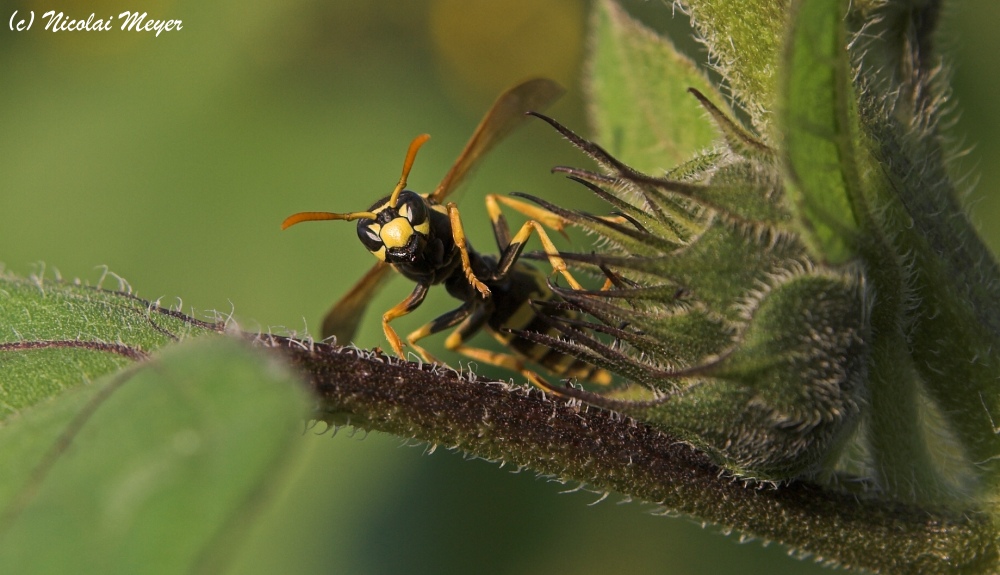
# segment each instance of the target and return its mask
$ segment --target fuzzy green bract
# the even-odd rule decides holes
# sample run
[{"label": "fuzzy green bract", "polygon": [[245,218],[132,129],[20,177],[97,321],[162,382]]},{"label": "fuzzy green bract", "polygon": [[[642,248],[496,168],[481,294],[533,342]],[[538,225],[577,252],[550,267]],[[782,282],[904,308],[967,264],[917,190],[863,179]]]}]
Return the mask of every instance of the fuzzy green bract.
[{"label": "fuzzy green bract", "polygon": [[842,263],[853,257],[851,243],[858,231],[850,195],[860,198],[860,185],[853,147],[858,120],[854,112],[854,96],[851,90],[844,29],[838,23],[844,16],[837,1],[796,3],[785,48],[784,80],[780,93],[779,108],[781,147],[786,175],[785,182],[790,204],[796,211],[805,241],[809,244],[816,259],[832,263]]},{"label": "fuzzy green bract", "polygon": [[[822,482],[848,474],[872,483],[894,498],[950,505],[989,493],[1000,448],[990,417],[1000,412],[994,378],[997,371],[997,266],[961,211],[945,168],[947,156],[938,127],[937,70],[912,71],[913,61],[934,62],[925,55],[910,54],[908,84],[887,90],[885,69],[868,70],[862,62],[868,51],[886,47],[864,43],[864,33],[888,6],[832,0],[740,5],[694,0],[683,3],[728,88],[754,126],[749,129],[694,72],[677,68],[670,82],[658,76],[683,55],[664,55],[656,65],[641,56],[616,67],[620,53],[670,52],[672,44],[649,34],[608,2],[596,2],[589,85],[600,105],[591,108],[597,137],[589,141],[551,119],[550,123],[601,169],[557,169],[610,203],[609,215],[596,216],[539,201],[544,206],[604,239],[596,253],[565,254],[567,259],[613,284],[605,291],[558,290],[562,296],[594,321],[559,324],[560,337],[537,335],[534,339],[620,374],[620,385],[610,390],[559,389],[563,393],[636,417],[702,448],[738,477],[772,481],[807,478]],[[704,107],[699,121],[714,127],[718,138],[710,145],[691,147],[687,159],[671,157],[667,143],[629,146],[663,137],[657,121],[635,122],[635,112],[659,100],[685,124],[696,120],[675,100],[678,86],[690,87],[690,99]],[[917,51],[917,42],[887,52]]]},{"label": "fuzzy green bract", "polygon": [[677,4],[690,15],[692,24],[698,31],[709,51],[709,58],[724,76],[726,85],[739,100],[758,128],[765,129],[770,125],[777,88],[783,38],[790,0],[745,0],[736,5],[730,0],[688,0]]},{"label": "fuzzy green bract", "polygon": [[716,137],[715,129],[704,120],[704,111],[686,91],[689,86],[698,89],[720,102],[722,98],[697,64],[675,50],[671,43],[631,18],[616,4],[607,0],[595,3],[591,23],[591,33],[595,39],[587,79],[588,104],[593,113],[596,140],[606,143],[615,154],[631,158],[632,165],[640,169],[668,168],[688,159],[694,154],[712,145]]}]

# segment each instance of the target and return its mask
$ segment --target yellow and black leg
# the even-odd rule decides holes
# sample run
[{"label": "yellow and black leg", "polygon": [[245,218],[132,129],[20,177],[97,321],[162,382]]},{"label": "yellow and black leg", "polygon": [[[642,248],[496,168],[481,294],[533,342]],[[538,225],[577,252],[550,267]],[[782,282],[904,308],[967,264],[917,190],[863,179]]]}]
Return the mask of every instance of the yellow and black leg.
[{"label": "yellow and black leg", "polygon": [[411,333],[407,337],[407,343],[416,350],[424,360],[430,363],[441,363],[427,352],[423,347],[417,344],[417,341],[455,326],[470,316],[475,305],[473,302],[469,302],[455,309],[440,316]]},{"label": "yellow and black leg", "polygon": [[389,325],[390,321],[408,314],[421,305],[425,298],[429,289],[429,285],[422,283],[418,283],[407,298],[383,314],[382,320],[383,330],[386,338],[395,352],[399,357],[404,358],[404,352],[402,342],[397,334]]},{"label": "yellow and black leg", "polygon": [[501,252],[506,249],[510,242],[509,227],[500,209],[499,204],[504,205],[539,223],[564,235],[564,228],[569,221],[555,213],[527,202],[506,196],[494,194],[488,194],[485,199],[488,212],[492,222],[496,239]]},{"label": "yellow and black leg", "polygon": [[490,291],[488,287],[476,277],[471,265],[470,257],[468,252],[467,241],[457,205],[453,202],[447,203],[447,210],[451,225],[453,240],[460,253],[462,267],[469,284],[479,292],[483,298],[489,297]]},{"label": "yellow and black leg", "polygon": [[[561,231],[566,221],[560,216],[549,211],[512,198],[491,194],[486,197],[487,210],[490,216],[501,255],[497,271],[497,278],[503,278],[520,256],[533,230],[537,234],[554,272],[560,273],[574,289],[584,289],[569,271],[558,250],[545,231],[543,225]],[[531,218],[520,229],[512,238],[509,234],[509,228],[499,206],[500,202]]]},{"label": "yellow and black leg", "polygon": [[[548,228],[557,231],[565,237],[565,226],[572,222],[564,217],[551,211],[530,203],[512,197],[494,194],[488,194],[486,198],[487,208],[494,225],[494,232],[496,236],[498,245],[502,251],[510,243],[509,229],[498,205],[502,204],[520,213],[530,219],[538,222]],[[619,216],[608,216],[598,218],[607,222],[620,223],[629,223],[626,218]]]},{"label": "yellow and black leg", "polygon": [[546,391],[551,388],[538,374],[525,367],[523,360],[511,354],[501,353],[479,348],[467,347],[464,343],[483,328],[489,317],[489,310],[480,308],[465,320],[445,341],[445,346],[448,350],[456,352],[474,360],[487,364],[496,366],[519,373],[534,385]]}]

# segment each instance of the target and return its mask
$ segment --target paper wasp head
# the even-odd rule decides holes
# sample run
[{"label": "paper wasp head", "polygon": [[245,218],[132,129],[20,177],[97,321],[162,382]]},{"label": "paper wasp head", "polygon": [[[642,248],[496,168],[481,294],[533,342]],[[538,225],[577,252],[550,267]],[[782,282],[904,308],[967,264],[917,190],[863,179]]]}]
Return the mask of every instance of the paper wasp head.
[{"label": "paper wasp head", "polygon": [[375,218],[365,217],[358,220],[358,236],[367,249],[379,259],[394,264],[415,262],[423,252],[428,241],[430,232],[429,209],[424,198],[415,192],[404,190],[399,193],[395,205],[392,205],[393,196],[388,196],[375,203],[369,210]]}]

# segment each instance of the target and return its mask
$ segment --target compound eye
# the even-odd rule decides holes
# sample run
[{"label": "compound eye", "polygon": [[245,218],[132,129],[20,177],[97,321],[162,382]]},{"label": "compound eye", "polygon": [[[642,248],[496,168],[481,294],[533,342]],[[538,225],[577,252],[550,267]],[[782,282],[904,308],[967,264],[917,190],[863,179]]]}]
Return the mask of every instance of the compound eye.
[{"label": "compound eye", "polygon": [[414,192],[405,191],[400,194],[398,205],[398,211],[399,215],[406,218],[410,223],[414,227],[425,222],[427,218],[426,204],[423,198]]},{"label": "compound eye", "polygon": [[381,239],[377,230],[377,225],[371,219],[359,220],[357,231],[359,238],[368,250],[372,252],[376,252],[384,247]]}]

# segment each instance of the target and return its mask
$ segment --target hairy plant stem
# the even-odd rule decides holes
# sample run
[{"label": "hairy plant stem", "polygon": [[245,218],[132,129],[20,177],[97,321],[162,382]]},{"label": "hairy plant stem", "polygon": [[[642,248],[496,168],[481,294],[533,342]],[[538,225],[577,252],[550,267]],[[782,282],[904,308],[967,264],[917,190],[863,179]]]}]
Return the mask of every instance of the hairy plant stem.
[{"label": "hairy plant stem", "polygon": [[752,536],[786,544],[803,554],[851,568],[890,573],[988,573],[998,568],[998,551],[994,526],[981,514],[892,503],[799,481],[774,486],[748,485],[725,474],[706,455],[646,425],[622,416],[535,390],[461,374],[447,368],[409,363],[372,352],[269,336],[256,338],[257,345],[278,351],[300,370],[316,398],[314,418],[335,425],[348,424],[450,447],[488,460],[503,461],[565,480],[582,482],[597,490],[613,491]]}]

